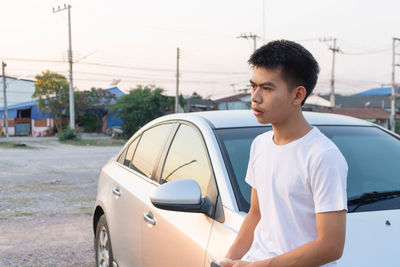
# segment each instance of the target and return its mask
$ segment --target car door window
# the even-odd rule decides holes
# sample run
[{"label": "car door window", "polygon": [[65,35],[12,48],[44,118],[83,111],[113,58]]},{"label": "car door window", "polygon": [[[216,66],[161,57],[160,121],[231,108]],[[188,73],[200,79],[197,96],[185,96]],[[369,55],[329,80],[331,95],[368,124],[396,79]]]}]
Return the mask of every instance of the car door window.
[{"label": "car door window", "polygon": [[117,160],[120,164],[124,164],[125,156],[128,148],[125,148],[121,153],[118,158]]},{"label": "car door window", "polygon": [[163,183],[177,180],[188,179],[194,179],[200,186],[203,198],[206,194],[212,173],[209,163],[206,150],[201,137],[197,130],[185,124],[181,124],[169,149],[162,173],[160,183]]},{"label": "car door window", "polygon": [[152,178],[152,173],[156,162],[158,158],[164,147],[166,141],[170,134],[173,124],[169,123],[156,126],[144,132],[143,133],[136,150],[132,161],[130,167],[135,170],[139,172],[148,178]]},{"label": "car door window", "polygon": [[141,138],[136,138],[129,146],[127,150],[126,155],[124,161],[124,165],[129,167],[135,151],[139,140]]}]

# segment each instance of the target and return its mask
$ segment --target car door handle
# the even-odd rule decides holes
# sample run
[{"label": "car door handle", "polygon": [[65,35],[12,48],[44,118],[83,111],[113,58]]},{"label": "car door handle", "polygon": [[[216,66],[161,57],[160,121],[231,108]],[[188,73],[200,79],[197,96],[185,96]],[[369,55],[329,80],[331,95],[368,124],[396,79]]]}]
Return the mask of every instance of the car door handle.
[{"label": "car door handle", "polygon": [[112,190],[113,194],[119,197],[121,196],[121,193],[119,188],[118,187],[114,187]]},{"label": "car door handle", "polygon": [[144,221],[150,224],[155,225],[156,223],[156,222],[151,211],[149,211],[146,215],[144,212]]}]

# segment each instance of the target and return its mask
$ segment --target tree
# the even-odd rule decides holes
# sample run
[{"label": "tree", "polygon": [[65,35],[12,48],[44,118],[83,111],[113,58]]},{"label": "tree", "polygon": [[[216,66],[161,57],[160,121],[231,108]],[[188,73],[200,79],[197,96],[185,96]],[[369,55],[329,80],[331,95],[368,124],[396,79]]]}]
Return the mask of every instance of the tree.
[{"label": "tree", "polygon": [[193,92],[191,97],[189,98],[194,99],[203,99],[202,95],[201,97],[196,91],[194,92]]},{"label": "tree", "polygon": [[102,117],[104,113],[104,109],[109,106],[112,100],[115,99],[115,95],[108,91],[98,88],[92,87],[91,90],[83,91],[77,91],[74,93],[75,109],[76,120],[78,124],[84,127],[85,131],[96,131],[100,129],[102,124]]},{"label": "tree", "polygon": [[69,105],[69,84],[65,76],[46,70],[40,75],[36,75],[35,90],[32,97],[37,98],[39,107],[43,114],[48,113],[53,119],[56,128],[59,133],[62,128],[62,118],[65,118],[66,111]]},{"label": "tree", "polygon": [[147,86],[138,85],[137,88],[130,90],[129,94],[123,96],[119,98],[114,106],[113,105],[112,111],[118,113],[118,116],[123,120],[122,128],[127,135],[131,135],[148,122],[160,116],[164,115],[166,111],[172,110],[174,103],[174,99],[162,95],[163,89],[152,85],[145,85]]}]

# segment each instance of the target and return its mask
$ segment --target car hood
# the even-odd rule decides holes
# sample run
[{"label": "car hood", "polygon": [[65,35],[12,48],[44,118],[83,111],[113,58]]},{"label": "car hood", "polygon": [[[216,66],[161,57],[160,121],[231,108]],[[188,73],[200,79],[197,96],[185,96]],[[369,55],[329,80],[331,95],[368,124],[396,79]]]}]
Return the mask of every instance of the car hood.
[{"label": "car hood", "polygon": [[368,212],[349,213],[347,217],[347,221],[346,240],[344,252],[342,257],[338,262],[338,266],[342,267],[353,266],[373,267],[380,266],[400,266],[400,252],[399,248],[400,240],[400,209],[391,210]]}]

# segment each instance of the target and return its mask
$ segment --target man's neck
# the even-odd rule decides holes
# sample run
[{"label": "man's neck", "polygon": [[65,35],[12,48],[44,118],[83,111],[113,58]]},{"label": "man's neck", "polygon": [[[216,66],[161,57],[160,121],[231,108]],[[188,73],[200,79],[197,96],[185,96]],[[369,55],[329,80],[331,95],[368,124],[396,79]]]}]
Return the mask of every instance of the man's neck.
[{"label": "man's neck", "polygon": [[301,111],[300,112],[296,112],[290,116],[285,120],[278,123],[273,123],[272,126],[274,133],[273,140],[275,144],[280,145],[284,145],[296,140],[306,135],[312,128],[312,127],[305,119]]}]

